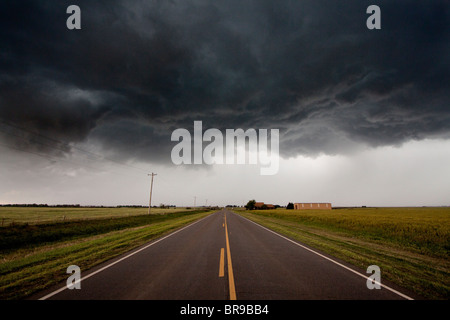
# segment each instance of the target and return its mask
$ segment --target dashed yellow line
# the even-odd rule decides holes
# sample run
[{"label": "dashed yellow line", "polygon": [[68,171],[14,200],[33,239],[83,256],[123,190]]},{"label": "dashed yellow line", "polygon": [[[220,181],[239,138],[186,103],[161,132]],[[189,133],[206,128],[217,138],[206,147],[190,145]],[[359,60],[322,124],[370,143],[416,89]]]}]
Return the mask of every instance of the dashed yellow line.
[{"label": "dashed yellow line", "polygon": [[224,277],[224,248],[221,248],[220,255],[219,272],[219,277]]},{"label": "dashed yellow line", "polygon": [[227,255],[227,264],[228,272],[229,286],[230,300],[236,300],[235,284],[234,279],[231,256],[229,241],[227,226],[226,213],[224,222],[225,228],[226,241]]}]

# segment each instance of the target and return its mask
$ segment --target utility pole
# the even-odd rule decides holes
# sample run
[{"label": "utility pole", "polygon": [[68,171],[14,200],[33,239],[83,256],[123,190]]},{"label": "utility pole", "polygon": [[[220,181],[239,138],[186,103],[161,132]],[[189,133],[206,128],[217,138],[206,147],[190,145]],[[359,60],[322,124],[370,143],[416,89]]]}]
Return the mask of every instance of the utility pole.
[{"label": "utility pole", "polygon": [[151,212],[151,203],[152,195],[153,181],[153,177],[158,174],[156,174],[152,172],[151,174],[148,174],[148,176],[151,176],[151,181],[150,196],[149,203],[148,214],[152,213]]}]

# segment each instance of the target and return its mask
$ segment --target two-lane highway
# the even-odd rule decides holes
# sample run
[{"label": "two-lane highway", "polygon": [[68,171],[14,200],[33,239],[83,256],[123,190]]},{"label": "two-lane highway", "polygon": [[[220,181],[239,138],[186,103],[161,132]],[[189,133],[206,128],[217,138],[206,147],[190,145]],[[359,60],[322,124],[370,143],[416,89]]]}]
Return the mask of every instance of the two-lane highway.
[{"label": "two-lane highway", "polygon": [[100,299],[205,300],[296,299],[404,299],[409,297],[389,287],[383,286],[381,290],[367,288],[365,275],[351,267],[275,233],[228,210],[221,210],[179,230],[86,272],[82,272],[81,289],[66,289],[65,284],[41,294],[40,299]]}]

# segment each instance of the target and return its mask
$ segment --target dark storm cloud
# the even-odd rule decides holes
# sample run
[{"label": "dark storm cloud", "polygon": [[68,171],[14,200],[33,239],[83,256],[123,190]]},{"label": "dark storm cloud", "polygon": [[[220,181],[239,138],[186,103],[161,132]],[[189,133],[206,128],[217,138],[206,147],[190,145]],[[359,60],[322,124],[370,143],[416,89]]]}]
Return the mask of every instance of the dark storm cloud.
[{"label": "dark storm cloud", "polygon": [[[229,128],[280,128],[280,152],[288,157],[299,154],[344,153],[358,143],[374,146],[397,144],[413,139],[447,136],[450,130],[449,83],[450,30],[449,7],[447,1],[266,1],[262,0],[246,1],[128,1],[36,1],[4,2],[0,5],[0,119],[64,142],[96,141],[125,158],[166,161],[170,158],[170,133],[181,126],[192,131],[193,120],[203,120],[204,127]],[[71,4],[78,4],[82,11],[82,30],[70,31],[65,27],[67,15],[64,10]],[[371,4],[379,4],[382,12],[382,29],[370,31],[366,27],[366,8]],[[7,133],[4,137],[12,144],[25,139]],[[33,148],[33,141],[29,139],[21,144]]]}]

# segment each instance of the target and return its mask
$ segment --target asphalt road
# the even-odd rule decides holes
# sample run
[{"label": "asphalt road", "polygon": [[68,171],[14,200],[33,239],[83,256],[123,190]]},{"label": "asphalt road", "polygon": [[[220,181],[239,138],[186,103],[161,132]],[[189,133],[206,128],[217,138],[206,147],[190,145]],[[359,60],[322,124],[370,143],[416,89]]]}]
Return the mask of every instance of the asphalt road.
[{"label": "asphalt road", "polygon": [[368,274],[333,258],[279,235],[227,210],[222,210],[177,231],[88,271],[81,271],[81,289],[67,289],[64,283],[41,294],[38,298],[45,299],[59,299],[94,300],[111,299],[126,300],[130,299],[175,300],[252,300],[339,299],[365,300],[378,299],[386,300],[395,299],[408,299],[403,290],[382,281],[382,289],[368,289],[366,283]]}]

